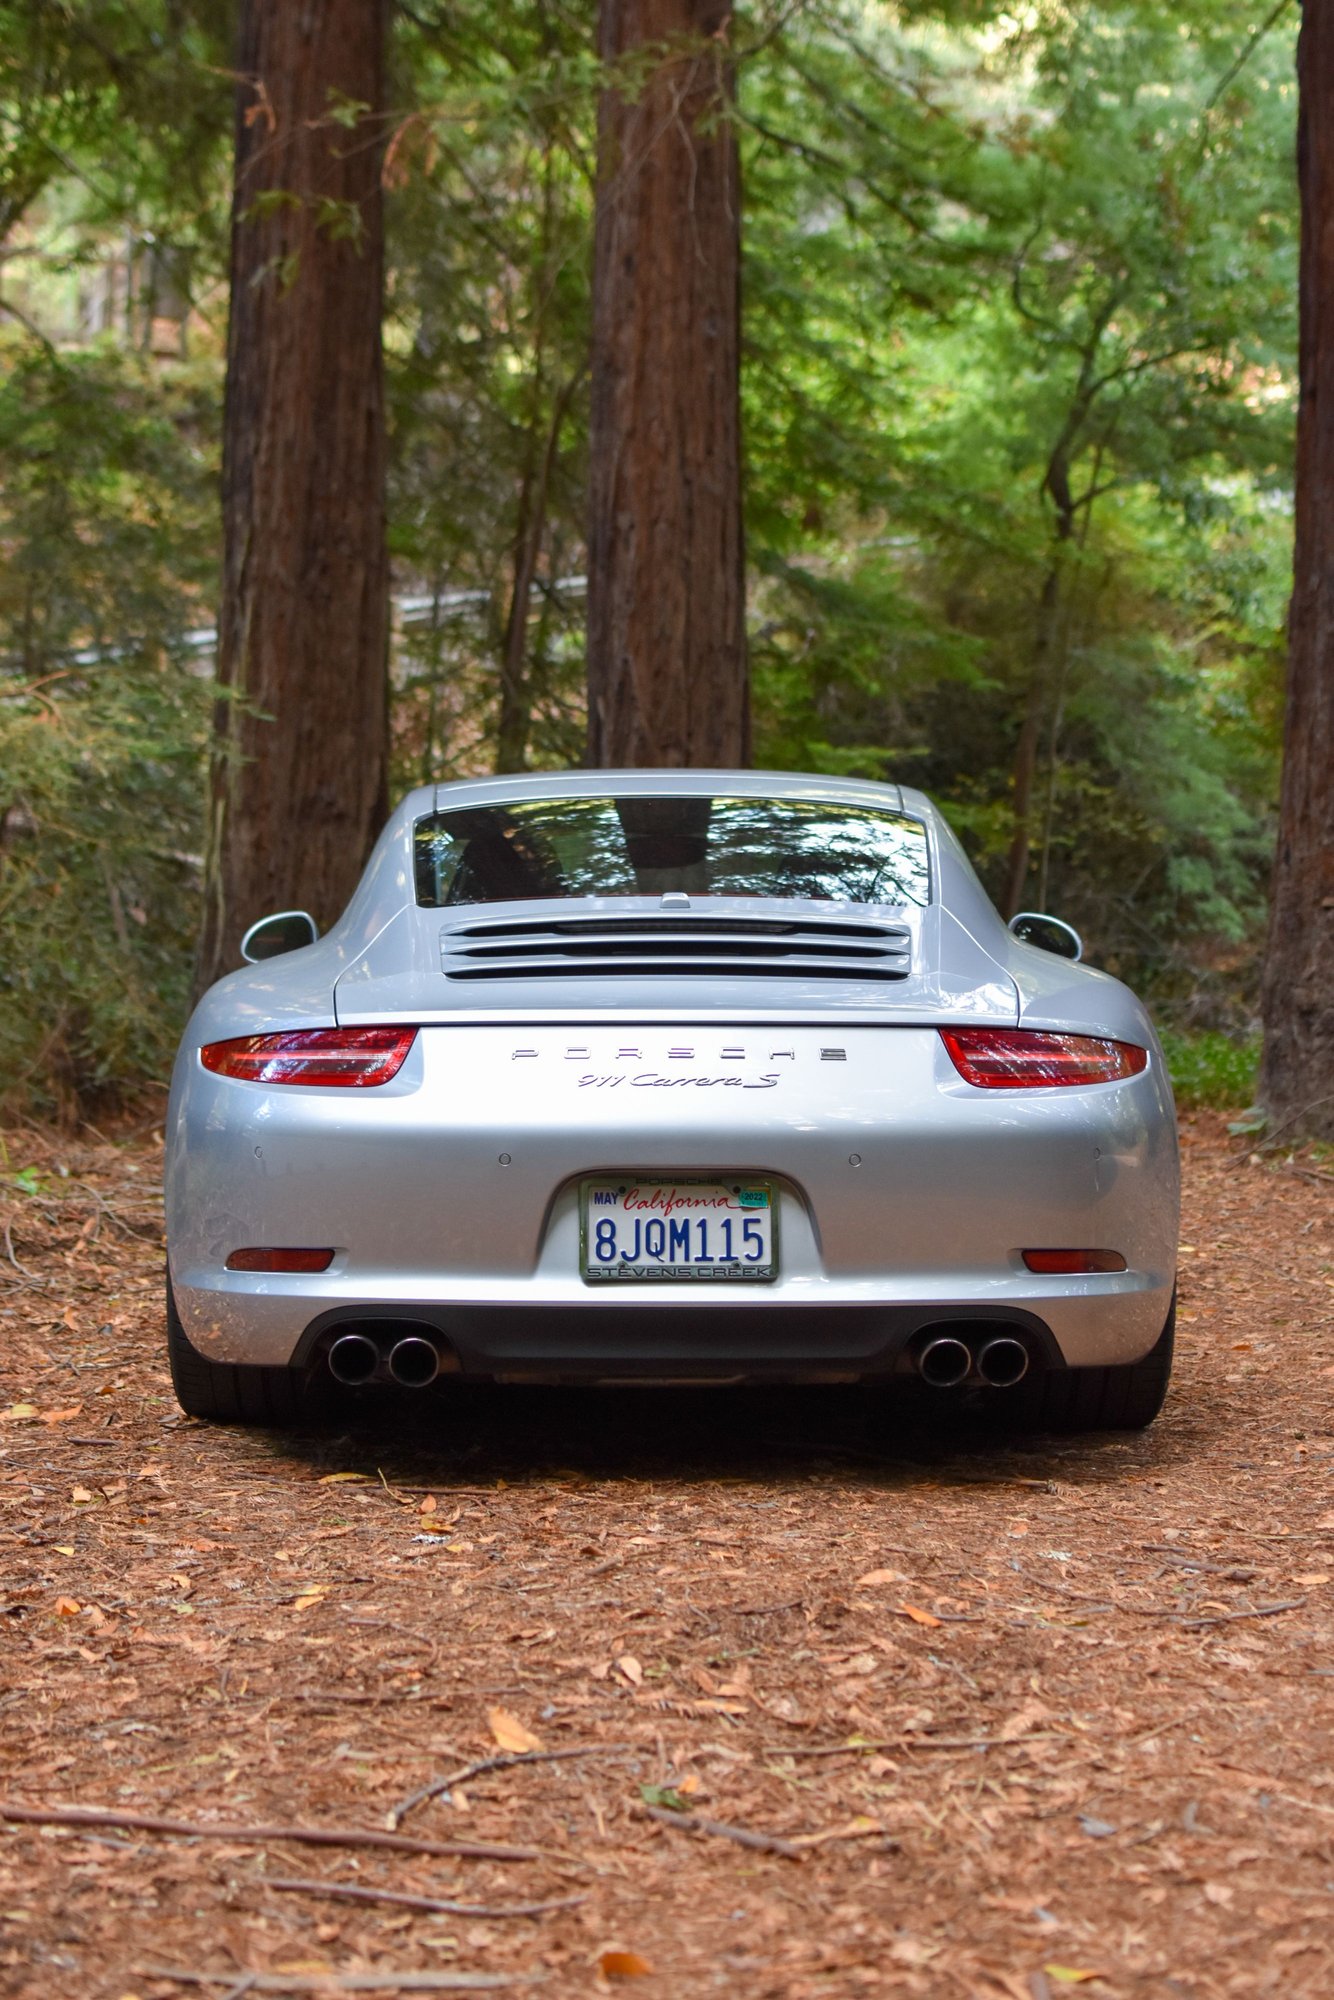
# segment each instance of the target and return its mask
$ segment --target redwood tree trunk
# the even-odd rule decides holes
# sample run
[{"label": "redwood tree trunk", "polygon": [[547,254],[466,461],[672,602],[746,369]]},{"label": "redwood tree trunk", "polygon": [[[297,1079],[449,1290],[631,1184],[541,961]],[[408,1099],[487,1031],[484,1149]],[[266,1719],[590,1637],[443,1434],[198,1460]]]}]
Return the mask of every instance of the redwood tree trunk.
[{"label": "redwood tree trunk", "polygon": [[[381,350],[383,242],[380,166],[386,12],[383,0],[243,0],[239,30],[236,152],[223,462],[224,570],[217,674],[226,693],[215,713],[203,922],[197,970],[199,988],[239,963],[238,940],[248,924],[270,911],[304,906],[323,928],[339,914],[355,884],[386,809],[388,576],[384,524],[385,439]],[[370,107],[352,125],[328,114],[348,104]]]},{"label": "redwood tree trunk", "polygon": [[1301,196],[1300,387],[1297,440],[1294,586],[1290,609],[1284,764],[1263,1005],[1265,1040],[1260,1093],[1275,1130],[1334,1139],[1334,11],[1325,5],[1304,7],[1298,52],[1299,92],[1298,166]]},{"label": "redwood tree trunk", "polygon": [[735,85],[727,47],[731,0],[602,0],[599,39],[602,61],[622,65],[617,86],[604,89],[599,115],[592,383],[588,612],[589,762],[595,766],[723,766],[745,764],[749,751],[749,695],[745,645],[739,394],[740,185],[737,146],[728,115]]}]

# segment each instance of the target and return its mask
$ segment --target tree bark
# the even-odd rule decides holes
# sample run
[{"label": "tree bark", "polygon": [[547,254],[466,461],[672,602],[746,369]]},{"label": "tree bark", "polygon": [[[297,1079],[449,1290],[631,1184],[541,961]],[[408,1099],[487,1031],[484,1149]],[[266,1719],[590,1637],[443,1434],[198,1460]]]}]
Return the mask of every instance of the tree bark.
[{"label": "tree bark", "polygon": [[1064,611],[1063,588],[1068,550],[1074,536],[1075,503],[1071,494],[1068,465],[1063,457],[1054,453],[1043,485],[1056,502],[1055,532],[1050,562],[1039,597],[1032,669],[1016,744],[1012,780],[1013,831],[1007,861],[1001,912],[1007,921],[1022,909],[1029,868],[1039,740],[1056,664]]},{"label": "tree bark", "polygon": [[749,755],[749,693],[746,657],[739,409],[740,188],[737,146],[729,115],[735,83],[727,45],[732,18],[731,0],[601,0],[599,55],[619,73],[603,92],[599,115],[591,418],[588,634],[589,762],[595,766],[736,766]]},{"label": "tree bark", "polygon": [[1334,12],[1319,4],[1304,7],[1298,47],[1299,106],[1298,160],[1301,206],[1299,357],[1300,388],[1296,453],[1294,585],[1290,606],[1283,780],[1262,1006],[1265,1035],[1260,1090],[1273,1127],[1291,1135],[1334,1139]]},{"label": "tree bark", "polygon": [[240,19],[223,472],[224,564],[217,675],[225,694],[215,707],[203,921],[197,965],[198,989],[237,964],[244,927],[269,911],[304,906],[323,928],[340,914],[386,812],[388,581],[384,520],[385,446],[381,344],[383,233],[380,172],[386,17],[385,0],[243,0]]}]

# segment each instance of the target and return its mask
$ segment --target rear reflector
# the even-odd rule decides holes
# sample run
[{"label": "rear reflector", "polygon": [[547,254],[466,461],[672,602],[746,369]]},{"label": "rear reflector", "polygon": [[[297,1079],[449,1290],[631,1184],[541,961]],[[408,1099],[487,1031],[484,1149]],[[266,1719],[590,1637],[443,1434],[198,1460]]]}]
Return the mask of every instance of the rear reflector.
[{"label": "rear reflector", "polygon": [[400,1028],[372,1027],[299,1030],[233,1039],[202,1046],[199,1058],[206,1069],[224,1076],[268,1084],[296,1084],[348,1087],[367,1087],[386,1083],[396,1075],[416,1038],[416,1026]]},{"label": "rear reflector", "polygon": [[227,1270],[255,1272],[319,1273],[326,1271],[332,1263],[335,1253],[333,1249],[247,1247],[233,1251],[226,1259]]},{"label": "rear reflector", "polygon": [[1144,1071],[1149,1057],[1145,1048],[1110,1039],[1018,1029],[962,1028],[938,1031],[957,1071],[970,1084],[988,1090],[1096,1084],[1122,1080]]},{"label": "rear reflector", "polygon": [[1028,1249],[1021,1253],[1024,1264],[1032,1272],[1046,1274],[1072,1274],[1098,1272],[1123,1272],[1127,1268],[1125,1256],[1113,1250],[1087,1249]]}]

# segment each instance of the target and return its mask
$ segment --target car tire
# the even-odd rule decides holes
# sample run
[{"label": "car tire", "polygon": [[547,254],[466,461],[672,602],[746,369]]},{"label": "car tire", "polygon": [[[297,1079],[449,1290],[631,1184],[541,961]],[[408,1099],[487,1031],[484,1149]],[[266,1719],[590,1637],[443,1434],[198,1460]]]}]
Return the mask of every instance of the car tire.
[{"label": "car tire", "polygon": [[1029,1392],[1013,1414],[1025,1430],[1067,1434],[1096,1430],[1133,1431],[1147,1428],[1161,1412],[1169,1384],[1173,1361],[1176,1301],[1174,1295],[1163,1330],[1151,1351],[1133,1363],[1100,1367],[1051,1370],[1023,1387]]},{"label": "car tire", "polygon": [[169,1279],[166,1288],[167,1346],[172,1382],[179,1405],[189,1415],[216,1422],[275,1427],[290,1425],[300,1418],[304,1408],[303,1379],[298,1370],[280,1367],[250,1366],[214,1363],[194,1348],[183,1330]]}]

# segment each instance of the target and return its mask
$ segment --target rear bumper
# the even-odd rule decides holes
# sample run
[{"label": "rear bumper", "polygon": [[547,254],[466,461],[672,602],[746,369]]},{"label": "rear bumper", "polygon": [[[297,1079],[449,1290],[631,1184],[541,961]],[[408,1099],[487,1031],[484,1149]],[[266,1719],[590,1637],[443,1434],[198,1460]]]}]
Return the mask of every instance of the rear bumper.
[{"label": "rear bumper", "polygon": [[[192,1344],[215,1361],[299,1364],[328,1327],[361,1314],[424,1320],[449,1341],[465,1372],[486,1375],[815,1377],[889,1372],[928,1322],[974,1316],[1026,1326],[1054,1366],[1133,1361],[1153,1347],[1171,1304],[1177,1227],[1177,1160],[1170,1097],[1154,1063],[1138,1078],[1092,1089],[983,1093],[958,1079],[934,1031],[923,1028],[758,1029],[711,1025],[693,1029],[426,1028],[394,1084],[368,1092],[263,1087],[212,1076],[185,1051],[173,1088],[167,1185],[169,1263],[181,1321]],[[594,1173],[701,1173],[769,1175],[779,1190],[780,1277],[766,1288],[588,1287],[579,1279],[579,1180]],[[229,1251],[252,1244],[332,1247],[335,1262],[318,1278],[226,1272]],[[1022,1265],[1023,1247],[1114,1247],[1127,1258],[1125,1273],[1038,1278]]]}]

